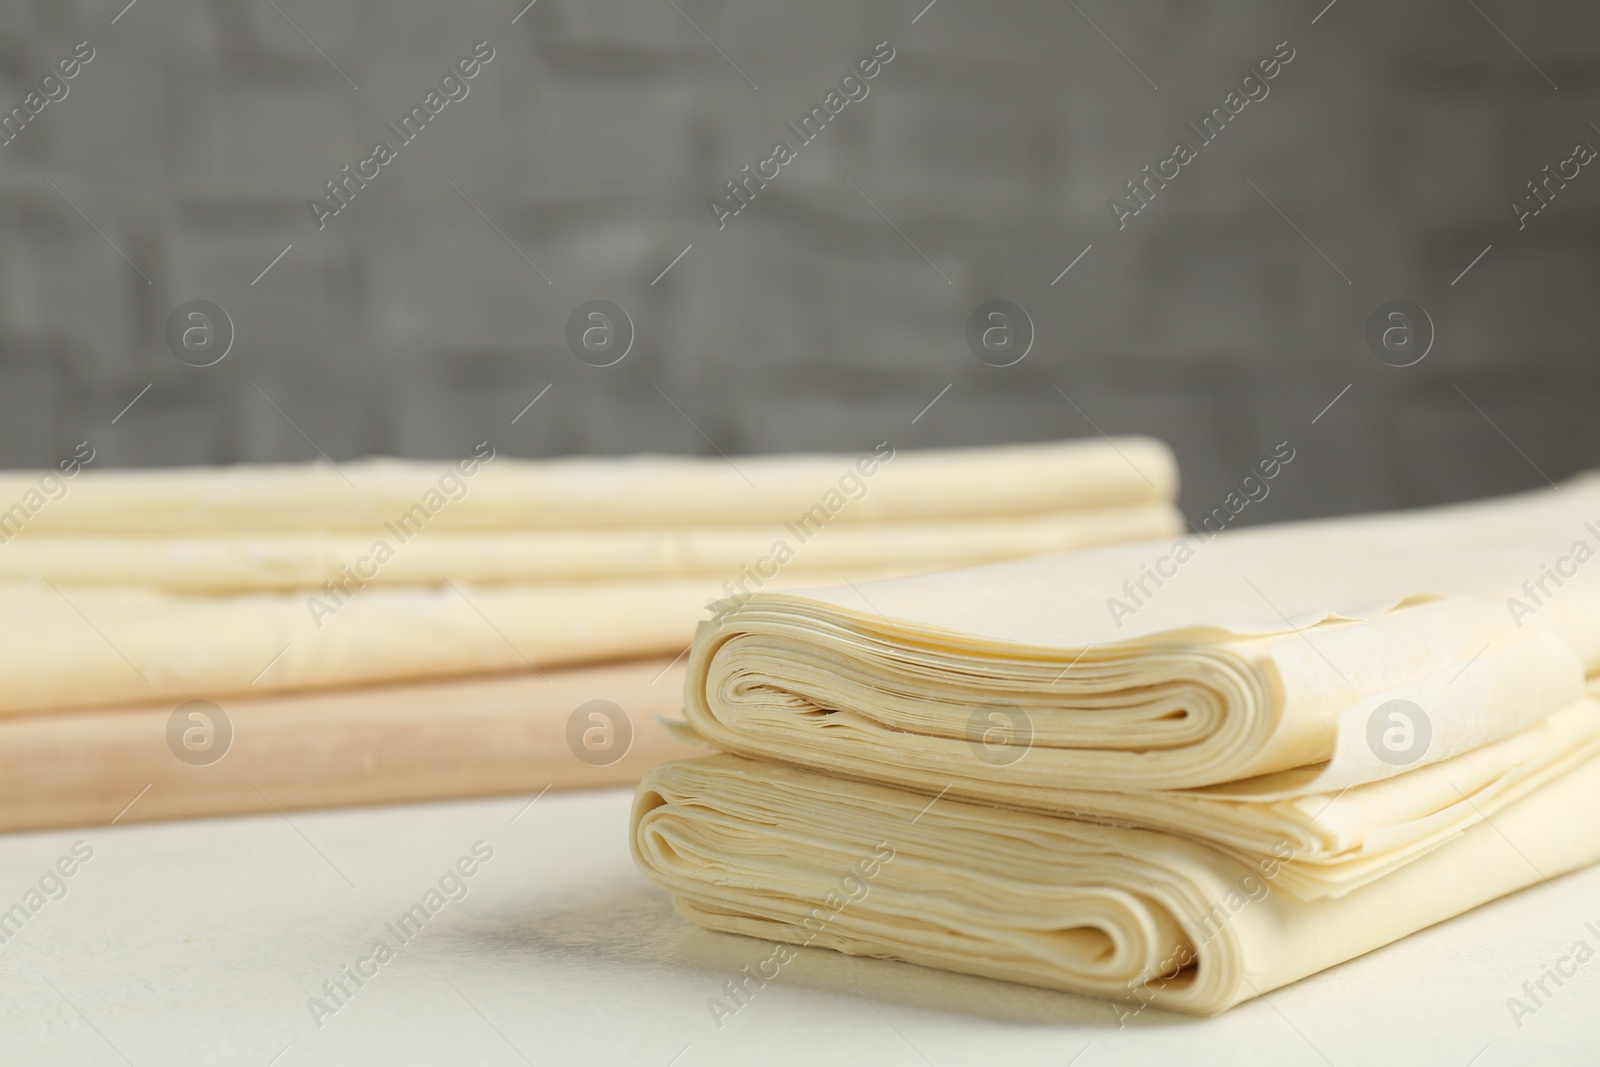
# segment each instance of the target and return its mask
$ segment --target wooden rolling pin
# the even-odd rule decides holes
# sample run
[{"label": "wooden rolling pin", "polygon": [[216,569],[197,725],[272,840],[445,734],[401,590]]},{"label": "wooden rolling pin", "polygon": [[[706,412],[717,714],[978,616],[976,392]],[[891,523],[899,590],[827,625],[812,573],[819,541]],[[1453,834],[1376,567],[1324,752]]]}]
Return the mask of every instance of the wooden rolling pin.
[{"label": "wooden rolling pin", "polygon": [[0,831],[5,831],[508,794],[635,783],[651,766],[704,752],[668,738],[655,716],[680,717],[684,665],[653,660],[450,682],[399,685],[242,699],[57,713],[0,720]]}]

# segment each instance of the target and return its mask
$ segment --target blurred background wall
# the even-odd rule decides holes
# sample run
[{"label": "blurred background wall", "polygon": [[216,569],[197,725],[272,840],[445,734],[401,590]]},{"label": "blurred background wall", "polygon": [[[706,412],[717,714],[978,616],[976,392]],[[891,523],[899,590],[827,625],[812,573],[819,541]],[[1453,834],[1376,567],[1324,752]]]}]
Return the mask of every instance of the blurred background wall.
[{"label": "blurred background wall", "polygon": [[[1600,146],[1600,9],[1586,2],[1201,0],[976,3],[960,0],[536,0],[135,0],[8,3],[0,14],[0,107],[13,108],[82,40],[95,56],[0,152],[0,465],[45,465],[89,439],[100,467],[462,453],[485,437],[508,455],[856,449],[885,438],[904,448],[1137,432],[1161,435],[1180,453],[1186,513],[1201,515],[1281,440],[1297,455],[1243,522],[1427,503],[1536,486],[1600,462],[1596,354],[1600,167],[1586,167],[1520,228],[1511,203],[1583,141]],[[495,50],[462,99],[451,103],[321,230],[306,202],[357,161],[480,40]],[[1399,297],[1426,307],[1438,337],[1422,363],[1401,369],[1378,362],[1363,336],[1372,310]],[[1021,304],[1037,329],[1032,351],[1009,368],[981,363],[963,336],[973,307],[993,297]],[[581,363],[566,345],[567,316],[593,298],[626,308],[638,335],[627,357],[610,368]],[[196,369],[168,350],[167,316],[193,298],[223,306],[237,335],[221,363]],[[810,145],[787,131],[883,40],[895,56]],[[783,139],[798,156],[721,230],[706,202]],[[1191,131],[1282,40],[1295,55],[1210,145]],[[1107,201],[1185,139],[1199,156],[1119,230]]]}]

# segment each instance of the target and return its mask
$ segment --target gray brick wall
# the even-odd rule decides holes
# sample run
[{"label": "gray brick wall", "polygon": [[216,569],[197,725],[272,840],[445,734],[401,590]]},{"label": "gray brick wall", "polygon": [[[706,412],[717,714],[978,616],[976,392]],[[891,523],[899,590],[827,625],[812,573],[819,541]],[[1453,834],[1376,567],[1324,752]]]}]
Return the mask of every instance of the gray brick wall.
[{"label": "gray brick wall", "polygon": [[[1595,407],[1600,166],[1586,168],[1519,232],[1509,202],[1580,139],[1600,146],[1600,13],[1591,4],[1423,1],[1392,5],[1190,0],[1135,4],[868,0],[798,4],[669,0],[539,0],[513,23],[521,1],[311,0],[37,0],[0,11],[0,107],[17,106],[56,60],[87,39],[97,54],[0,154],[0,466],[41,464],[88,437],[106,466],[454,453],[487,436],[509,455],[713,450],[848,449],[886,436],[905,448],[1130,431],[1162,435],[1180,451],[1188,513],[1206,512],[1256,458],[1287,437],[1299,456],[1249,522],[1425,503],[1530,487],[1600,462]],[[320,231],[306,206],[481,39],[496,52],[470,86]],[[720,232],[705,203],[745,164],[755,164],[880,39],[896,58]],[[1296,58],[1121,231],[1106,204],[1142,166],[1161,160],[1276,42],[1288,39]],[[1408,369],[1381,365],[1362,339],[1368,313],[1397,296],[1426,306],[1439,335],[1426,360]],[[980,363],[963,340],[968,313],[991,296],[1021,303],[1038,328],[1034,350],[1012,368]],[[238,337],[221,364],[195,369],[169,352],[163,330],[173,307],[198,297],[226,307]],[[633,351],[614,367],[586,366],[566,348],[567,315],[595,297],[626,307],[638,331]]]}]

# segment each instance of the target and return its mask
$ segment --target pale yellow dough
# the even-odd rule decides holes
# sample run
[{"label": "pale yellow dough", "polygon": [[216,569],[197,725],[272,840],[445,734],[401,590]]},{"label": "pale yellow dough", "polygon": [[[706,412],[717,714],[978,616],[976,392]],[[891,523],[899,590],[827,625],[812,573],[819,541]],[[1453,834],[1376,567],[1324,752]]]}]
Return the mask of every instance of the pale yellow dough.
[{"label": "pale yellow dough", "polygon": [[[1172,545],[1140,544],[1022,560],[899,580],[768,594],[728,603],[696,635],[685,696],[687,724],[714,748],[937,793],[1070,812],[1057,793],[1062,788],[1123,792],[1187,789],[1279,776],[1245,786],[1256,796],[1332,792],[1466,752],[1523,729],[1575,700],[1587,670],[1600,669],[1600,563],[1562,566],[1572,573],[1528,614],[1516,609],[1524,585],[1583,538],[1600,545],[1584,524],[1600,517],[1600,480],[1586,479],[1564,488],[1460,507],[1224,533],[1204,544],[1130,615],[1113,616],[1106,603]],[[1424,754],[1402,766],[1385,762],[1367,745],[1364,730],[1377,705],[1396,698],[1416,702],[1431,719],[1433,740]],[[1016,759],[985,761],[972,747],[998,712],[1025,724]]]},{"label": "pale yellow dough", "polygon": [[192,699],[543,668],[560,665],[682,652],[695,619],[718,588],[709,580],[668,580],[489,587],[455,584],[429,589],[367,589],[350,598],[334,614],[312,614],[305,594],[263,594],[227,597],[178,597],[150,591],[13,585],[0,587],[0,625],[8,636],[0,645],[0,714]]},{"label": "pale yellow dough", "polygon": [[[482,449],[460,461],[423,462],[374,459],[341,463],[337,470],[323,465],[245,465],[229,468],[121,471],[86,468],[65,484],[64,494],[24,513],[21,537],[55,534],[178,534],[346,531],[374,537],[424,503],[430,530],[582,529],[612,527],[768,526],[798,520],[822,504],[833,513],[829,521],[848,524],[1037,515],[1076,509],[1169,502],[1176,496],[1177,466],[1167,446],[1148,438],[1118,438],[989,448],[897,451],[890,445],[849,454],[689,458],[658,456],[517,460]],[[37,472],[0,473],[0,517],[16,502],[43,501]]]},{"label": "pale yellow dough", "polygon": [[753,590],[857,581],[1177,532],[1176,466],[1167,447],[1148,438],[1122,438],[974,449],[898,451],[888,444],[839,455],[516,460],[483,448],[456,462],[361,461],[341,464],[149,471],[8,472],[0,479],[0,714],[405,680],[683,653],[709,600]]},{"label": "pale yellow dough", "polygon": [[652,880],[674,894],[681,913],[710,929],[873,956],[1120,1000],[1119,1015],[1155,1008],[1208,1015],[1297,980],[1516,890],[1600,860],[1600,758],[1571,768],[1421,859],[1338,899],[1300,900],[1276,884],[1282,868],[1269,860],[1246,862],[1179,836],[983,806],[830,777],[793,767],[720,755],[664,765],[647,776],[635,799],[632,840],[636,862]]},{"label": "pale yellow dough", "polygon": [[[0,582],[49,580],[60,585],[136,586],[185,593],[219,594],[317,588],[355,575],[373,586],[438,585],[447,580],[493,585],[682,576],[734,581],[754,574],[744,587],[759,589],[779,571],[790,581],[831,581],[839,573],[893,570],[908,573],[1177,534],[1183,521],[1170,503],[1150,503],[1002,519],[975,519],[815,526],[715,527],[460,532],[426,529],[403,538],[386,529],[371,537],[330,533],[221,533],[206,537],[79,535],[20,536],[0,549]],[[375,548],[381,542],[391,554],[380,565]],[[785,562],[775,548],[781,543],[793,557]]]},{"label": "pale yellow dough", "polygon": [[[901,579],[726,600],[700,629],[690,655],[681,736],[735,753],[663,766],[641,784],[633,814],[635,859],[692,920],[710,928],[947,968],[1182,1011],[1214,1013],[1542,879],[1600,860],[1600,702],[1586,683],[1600,655],[1600,482],[1589,477],[1563,488],[1467,506],[1085,551]],[[1424,740],[1401,757],[1379,741],[1396,706]]]}]

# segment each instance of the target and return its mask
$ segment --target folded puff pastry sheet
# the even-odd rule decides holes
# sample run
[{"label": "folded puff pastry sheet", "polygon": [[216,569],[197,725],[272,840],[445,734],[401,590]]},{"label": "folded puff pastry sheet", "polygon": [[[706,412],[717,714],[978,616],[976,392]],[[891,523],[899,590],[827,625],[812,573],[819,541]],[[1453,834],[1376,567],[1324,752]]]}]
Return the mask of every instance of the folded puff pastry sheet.
[{"label": "folded puff pastry sheet", "polygon": [[358,461],[339,466],[245,466],[221,469],[0,473],[0,675],[0,714],[435,677],[683,653],[708,602],[736,590],[861,581],[1082,546],[1170,535],[1178,529],[1175,462],[1160,441],[1125,438],[974,449],[899,451],[886,444],[856,454],[722,458],[629,457],[520,461],[481,449],[461,462]]},{"label": "folded puff pastry sheet", "polygon": [[[685,693],[688,728],[718,749],[936,793],[1073,814],[1063,789],[1132,793],[1195,789],[1262,800],[1335,793],[1459,755],[1517,733],[1579,699],[1587,672],[1600,668],[1600,576],[1571,563],[1575,541],[1600,542],[1585,524],[1600,517],[1600,480],[1590,478],[1562,488],[1477,504],[1366,518],[1267,527],[1168,544],[1129,545],[1007,562],[919,577],[725,599],[696,635]],[[1368,743],[1365,731],[1379,706],[1403,699],[1424,710],[1432,737],[1417,758],[1391,763]],[[980,759],[973,754],[992,723],[1001,723],[1019,749],[1011,758]],[[1525,588],[1563,558],[1564,584]],[[1163,584],[1130,585],[1165,557]]]},{"label": "folded puff pastry sheet", "polygon": [[[253,465],[224,468],[121,471],[85,469],[51,493],[48,504],[30,504],[21,536],[72,534],[203,534],[341,530],[374,536],[424,503],[430,528],[445,530],[579,529],[644,527],[765,526],[801,518],[822,502],[838,523],[908,522],[1038,515],[1077,509],[1170,502],[1176,496],[1177,466],[1165,444],[1144,437],[983,448],[900,451],[886,444],[857,455],[773,455],[737,459],[653,456],[524,460],[497,456],[486,446],[458,463],[373,459],[341,463],[337,469],[316,465]],[[34,472],[0,472],[0,507],[40,496],[40,477]]]},{"label": "folded puff pastry sheet", "polygon": [[1592,759],[1547,782],[1422,858],[1345,896],[1307,901],[1281,889],[1279,856],[1248,862],[1180,836],[984,806],[828,776],[787,765],[716,755],[664,765],[647,775],[635,799],[632,840],[636,862],[651,880],[674,894],[678,911],[709,929],[914,963],[1118,1000],[1119,1015],[1153,1008],[1211,1014],[1366,952],[1521,888],[1600,860],[1600,760]]},{"label": "folded puff pastry sheet", "polygon": [[[464,531],[426,529],[403,540],[391,530],[372,536],[326,532],[218,533],[207,536],[76,534],[14,538],[0,553],[0,583],[48,580],[62,585],[129,586],[193,594],[227,594],[321,588],[359,570],[379,586],[438,585],[448,580],[486,585],[695,577],[737,580],[750,573],[763,585],[783,557],[774,550],[781,541],[794,555],[781,565],[785,577],[827,583],[841,573],[893,572],[909,574],[1032,555],[1176,535],[1182,521],[1172,504],[1154,502],[1005,518],[952,519],[866,524],[774,524],[770,527],[710,526]],[[378,538],[395,552],[380,568],[370,565]]]}]

